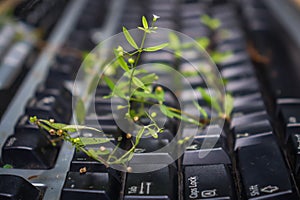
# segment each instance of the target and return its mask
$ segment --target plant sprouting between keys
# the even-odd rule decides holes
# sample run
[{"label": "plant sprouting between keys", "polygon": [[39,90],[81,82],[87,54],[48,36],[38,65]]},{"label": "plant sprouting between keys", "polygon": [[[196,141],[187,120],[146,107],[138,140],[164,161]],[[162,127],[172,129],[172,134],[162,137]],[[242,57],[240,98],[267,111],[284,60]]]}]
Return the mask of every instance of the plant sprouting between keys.
[{"label": "plant sprouting between keys", "polygon": [[[140,128],[137,132],[134,138],[132,133],[126,133],[122,136],[116,137],[116,146],[112,149],[105,147],[106,143],[112,142],[112,139],[106,138],[101,130],[83,125],[71,125],[56,123],[53,119],[47,120],[35,117],[30,117],[30,122],[35,124],[41,128],[46,130],[52,135],[57,135],[61,139],[69,142],[79,150],[84,152],[90,157],[102,163],[107,167],[114,165],[123,165],[129,172],[131,167],[127,167],[127,164],[138,150],[137,148],[142,137],[150,135],[157,140],[159,134],[162,134],[164,127],[160,127],[156,118],[157,113],[148,111],[145,106],[151,105],[155,105],[159,107],[160,112],[169,118],[174,118],[201,127],[205,127],[209,122],[207,112],[198,103],[193,102],[195,106],[205,120],[201,121],[196,117],[184,112],[180,109],[165,105],[165,90],[160,86],[155,85],[155,81],[159,78],[155,73],[150,73],[144,69],[137,68],[142,53],[147,52],[154,52],[162,50],[168,46],[172,49],[176,48],[174,57],[179,56],[182,45],[178,39],[170,34],[170,43],[163,43],[155,46],[147,47],[144,46],[146,38],[148,34],[155,34],[157,29],[155,22],[160,18],[154,14],[150,26],[145,16],[142,17],[142,26],[137,28],[143,31],[143,36],[139,46],[127,29],[123,26],[123,33],[130,46],[135,49],[131,52],[127,52],[121,45],[113,50],[115,57],[115,61],[111,64],[119,70],[122,70],[128,79],[116,85],[114,78],[107,75],[102,75],[101,78],[106,84],[110,88],[111,92],[106,98],[116,97],[126,100],[127,105],[118,105],[117,110],[126,109],[126,118],[140,124]],[[218,112],[218,117],[226,120],[230,120],[230,115],[233,108],[233,99],[231,95],[227,94],[220,100],[210,96],[203,88],[197,88],[203,98],[214,110]],[[85,116],[85,109],[83,100],[78,98],[76,109],[77,122],[83,124]],[[72,138],[71,134],[82,130],[86,130],[100,133],[101,137],[92,138],[77,136]],[[124,140],[129,140],[132,146],[122,154],[118,154],[118,150]],[[178,141],[179,145],[192,139],[188,137]],[[146,125],[138,122],[143,118],[147,118],[149,122]],[[96,81],[92,81],[89,90],[92,90],[97,86]],[[95,144],[99,145],[99,149],[91,148],[86,148],[86,146]],[[137,108],[133,108],[132,104],[138,104]]]}]

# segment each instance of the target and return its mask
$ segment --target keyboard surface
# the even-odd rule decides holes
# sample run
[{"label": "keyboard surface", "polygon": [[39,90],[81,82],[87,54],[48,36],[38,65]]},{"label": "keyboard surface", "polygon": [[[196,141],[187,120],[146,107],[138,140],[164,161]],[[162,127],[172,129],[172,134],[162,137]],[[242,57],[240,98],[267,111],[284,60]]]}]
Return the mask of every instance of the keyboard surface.
[{"label": "keyboard surface", "polygon": [[[269,1],[249,0],[184,0],[147,0],[143,1],[131,0],[96,1],[92,0],[67,0],[13,1],[1,0],[0,5],[0,12],[7,11],[6,7],[13,8],[0,22],[0,199],[41,200],[125,199],[130,200],[144,199],[171,200],[206,199],[262,199],[295,200],[299,199],[300,175],[300,143],[299,124],[300,118],[299,71],[291,54],[297,44],[290,36],[288,45],[282,37],[279,27],[288,30],[273,17],[276,6]],[[29,122],[31,115],[43,119],[53,119],[57,122],[75,124],[74,96],[90,90],[88,82],[93,78],[92,74],[85,79],[78,75],[87,52],[91,52],[100,42],[106,41],[103,49],[113,48],[114,43],[108,38],[121,32],[123,26],[130,30],[142,25],[141,16],[152,19],[154,14],[159,16],[156,26],[181,33],[183,38],[191,38],[197,41],[209,40],[208,50],[216,64],[215,68],[224,80],[226,92],[233,96],[233,108],[230,120],[210,124],[201,131],[195,131],[192,126],[181,124],[180,119],[160,117],[165,123],[163,132],[157,138],[143,138],[129,162],[130,166],[125,171],[113,166],[109,168],[74,148],[71,144]],[[195,73],[190,64],[199,65],[208,63],[203,61],[203,55],[191,48],[181,50],[182,59],[177,59],[176,55],[166,51],[157,51],[151,54],[143,54],[138,62],[151,65],[146,70],[158,74],[161,80],[158,85],[168,86],[177,92],[165,89],[166,105],[177,108],[179,100],[185,113],[194,114],[193,101],[197,101],[212,118],[219,115],[209,107],[202,94],[193,98],[193,92],[197,87],[210,86],[211,80],[198,76],[189,76],[183,81],[176,75],[152,64],[157,62],[172,66],[179,74]],[[98,149],[102,150],[111,149],[120,137],[132,137],[113,119],[112,107],[120,103],[119,99],[108,100],[104,97],[109,94],[110,88],[100,83],[95,89],[93,103],[87,101],[85,106],[96,113],[87,113],[84,119],[86,125],[93,126],[99,123],[105,135],[112,143],[105,145],[91,144],[85,150]],[[158,151],[172,143],[177,134],[187,137],[193,135],[193,139],[185,149],[176,149],[171,152]],[[169,35],[155,36],[146,42],[148,46],[167,39]],[[93,131],[78,132],[78,136],[100,139]],[[72,87],[74,82],[80,86],[75,92]],[[204,21],[203,15],[210,21],[209,25]],[[126,148],[128,141],[120,144]]]}]

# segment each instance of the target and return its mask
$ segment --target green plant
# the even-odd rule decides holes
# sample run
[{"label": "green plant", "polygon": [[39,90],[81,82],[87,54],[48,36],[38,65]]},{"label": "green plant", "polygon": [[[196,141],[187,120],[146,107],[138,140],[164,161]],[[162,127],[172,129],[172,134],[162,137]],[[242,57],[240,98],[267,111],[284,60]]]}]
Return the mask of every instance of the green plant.
[{"label": "green plant", "polygon": [[[194,102],[195,107],[198,109],[204,120],[200,121],[197,117],[184,112],[177,108],[166,105],[165,98],[165,92],[162,87],[155,84],[159,77],[154,73],[150,73],[146,70],[137,68],[142,53],[148,52],[149,53],[162,50],[167,47],[173,49],[176,57],[180,57],[182,46],[186,49],[189,44],[181,44],[179,38],[175,35],[170,34],[170,43],[163,43],[155,46],[145,47],[145,41],[148,34],[154,34],[157,29],[155,23],[159,17],[154,15],[150,26],[145,16],[142,17],[142,27],[138,27],[143,33],[142,39],[139,46],[127,29],[123,26],[123,33],[128,43],[134,50],[130,52],[126,51],[123,46],[119,46],[113,50],[115,59],[110,65],[114,72],[121,70],[126,79],[116,84],[114,77],[107,74],[101,75],[101,80],[110,88],[111,92],[106,98],[119,98],[125,100],[128,104],[116,106],[118,110],[126,109],[125,116],[127,120],[131,120],[139,124],[139,128],[134,138],[132,133],[124,133],[124,135],[116,138],[117,143],[114,149],[106,149],[104,144],[112,141],[100,134],[98,138],[76,137],[71,137],[70,133],[76,132],[79,130],[88,130],[98,132],[102,132],[94,128],[81,125],[70,125],[53,122],[55,120],[46,120],[35,117],[30,118],[31,122],[48,131],[50,134],[59,136],[62,139],[71,143],[78,149],[84,152],[89,156],[108,167],[112,165],[122,165],[126,168],[126,164],[133,156],[141,139],[145,136],[151,136],[156,139],[163,132],[164,128],[160,126],[156,118],[157,113],[146,109],[147,106],[157,106],[162,114],[169,118],[174,118],[201,127],[205,127],[209,122],[208,116],[205,110],[198,103]],[[198,88],[204,99],[212,108],[218,112],[218,118],[229,120],[232,109],[233,101],[232,97],[228,94],[223,97],[212,98],[204,89]],[[76,109],[77,123],[83,124],[85,117],[85,112],[84,99],[78,98]],[[131,145],[124,153],[120,154],[118,150],[124,140],[130,141]],[[97,73],[90,83],[88,94],[98,85],[98,76]],[[85,70],[90,72],[92,63],[95,61],[95,57],[88,57],[88,66]],[[84,147],[95,144],[100,144],[100,149],[89,149]],[[181,145],[190,140],[190,137],[179,139],[178,144]],[[145,125],[139,120],[145,117],[149,122]],[[130,168],[126,170],[130,171]]]}]

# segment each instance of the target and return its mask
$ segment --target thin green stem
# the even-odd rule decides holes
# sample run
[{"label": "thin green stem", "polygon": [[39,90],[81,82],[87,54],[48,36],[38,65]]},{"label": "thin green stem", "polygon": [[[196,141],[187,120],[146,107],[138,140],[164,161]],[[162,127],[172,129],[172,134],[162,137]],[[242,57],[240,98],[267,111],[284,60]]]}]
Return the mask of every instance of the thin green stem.
[{"label": "thin green stem", "polygon": [[110,160],[115,153],[119,147],[121,143],[122,142],[118,142],[118,143],[115,147],[113,151],[111,153],[107,159],[107,162],[110,163]]}]

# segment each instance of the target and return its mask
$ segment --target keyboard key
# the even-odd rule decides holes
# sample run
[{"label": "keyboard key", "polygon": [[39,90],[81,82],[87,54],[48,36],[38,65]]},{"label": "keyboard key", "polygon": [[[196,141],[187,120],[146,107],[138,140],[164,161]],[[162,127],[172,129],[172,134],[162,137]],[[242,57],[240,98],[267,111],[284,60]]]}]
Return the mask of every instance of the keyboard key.
[{"label": "keyboard key", "polygon": [[293,193],[292,186],[290,179],[290,175],[287,168],[281,153],[274,139],[271,139],[270,137],[260,143],[239,148],[237,152],[238,163],[238,167],[242,180],[243,186],[247,199],[296,199]]},{"label": "keyboard key", "polygon": [[195,136],[194,140],[190,146],[188,147],[184,153],[183,157],[183,161],[182,165],[200,165],[221,164],[231,164],[231,160],[228,153],[228,148],[226,142],[222,136],[220,138],[217,134],[217,136],[210,136],[212,137],[204,136]]},{"label": "keyboard key", "polygon": [[221,71],[221,75],[227,80],[240,80],[252,77],[255,75],[254,72],[253,67],[250,62],[249,64],[245,65],[245,64],[238,66],[230,67],[226,68]]},{"label": "keyboard key", "polygon": [[95,160],[85,154],[84,152],[80,151],[75,151],[74,156],[71,162],[70,171],[74,172],[78,172],[81,170],[79,169],[85,168],[87,172],[105,172],[107,171],[105,165],[104,165],[98,161]]},{"label": "keyboard key", "polygon": [[0,88],[1,90],[10,88],[12,84],[16,81],[17,77],[21,71],[24,66],[25,68],[25,63],[33,47],[30,41],[20,41],[15,43],[14,43],[12,47],[9,50],[9,51],[2,60],[1,62],[0,71]]},{"label": "keyboard key", "polygon": [[61,200],[68,200],[73,199],[71,200],[93,199],[110,200],[117,199],[120,191],[120,185],[117,180],[113,177],[108,174],[110,173],[92,173],[88,172],[84,173],[76,172],[68,172],[62,191]]},{"label": "keyboard key", "polygon": [[236,138],[248,137],[249,136],[264,133],[272,132],[273,130],[269,121],[270,120],[268,120],[257,121],[259,122],[250,123],[245,125],[237,126],[233,129],[233,132]]},{"label": "keyboard key", "polygon": [[299,112],[300,108],[300,100],[298,99],[281,99],[278,103],[278,107],[277,109],[279,114],[279,118],[283,123],[283,127],[285,131],[285,136],[284,134],[285,141],[289,136],[290,134],[295,132],[295,130],[297,130],[300,125],[300,116]]},{"label": "keyboard key", "polygon": [[151,199],[158,199],[162,200],[177,199],[177,173],[172,165],[155,171],[144,173],[128,173],[126,178],[125,189],[125,193],[124,200],[128,200]]},{"label": "keyboard key", "polygon": [[0,199],[3,200],[40,200],[41,198],[41,191],[26,180],[23,178],[19,176],[13,175],[0,174]]},{"label": "keyboard key", "polygon": [[246,53],[245,53],[241,52],[243,53],[234,54],[231,56],[230,56],[220,63],[217,64],[219,65],[221,69],[223,69],[227,67],[230,67],[239,65],[243,64],[247,63],[246,64],[250,62],[249,57],[250,56]]},{"label": "keyboard key", "polygon": [[229,81],[226,86],[227,91],[233,95],[234,97],[237,96],[241,96],[254,93],[260,91],[259,88],[258,82],[256,78],[246,78],[248,79],[244,79],[233,81]]},{"label": "keyboard key", "polygon": [[17,132],[13,135],[8,138],[5,143],[2,149],[2,156],[3,162],[7,164],[11,164],[14,168],[37,169],[48,169],[54,167],[56,158],[58,153],[58,146],[54,146],[46,135],[42,132],[36,131],[32,131],[29,129],[24,129],[24,132]]},{"label": "keyboard key", "polygon": [[266,111],[260,111],[258,112],[257,112],[240,116],[236,117],[233,117],[232,121],[231,122],[231,129],[232,129],[238,126],[241,126],[257,122],[264,120],[268,120],[269,118],[269,117]]},{"label": "keyboard key", "polygon": [[188,166],[184,167],[184,200],[201,199],[234,199],[234,186],[232,180],[232,176],[229,168],[225,165],[219,164],[221,165],[204,165]]},{"label": "keyboard key", "polygon": [[38,99],[39,98],[33,98],[28,101],[26,108],[26,114],[30,116],[37,116],[38,118],[45,119],[53,119],[58,122],[66,123],[70,123],[69,122],[71,118],[72,110],[69,108],[64,107],[64,104],[59,99],[54,96],[49,96]]},{"label": "keyboard key", "polygon": [[233,110],[232,113],[233,117],[238,116],[240,116],[253,113],[256,112],[262,111],[266,111],[266,108],[264,103],[261,99],[260,101],[253,101],[250,105],[249,103],[240,105],[236,105]]}]

